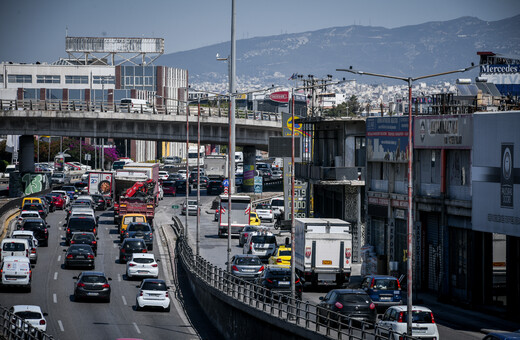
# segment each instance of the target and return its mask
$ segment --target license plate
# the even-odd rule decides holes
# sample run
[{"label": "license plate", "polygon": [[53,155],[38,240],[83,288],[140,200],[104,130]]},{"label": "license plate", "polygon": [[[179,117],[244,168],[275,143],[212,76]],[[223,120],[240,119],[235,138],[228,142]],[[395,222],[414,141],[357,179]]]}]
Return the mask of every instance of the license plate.
[{"label": "license plate", "polygon": [[76,259],[84,259],[87,257],[83,256],[76,256]]},{"label": "license plate", "polygon": [[421,334],[426,333],[426,329],[422,328],[412,328],[412,334],[416,333]]},{"label": "license plate", "polygon": [[242,271],[247,272],[253,272],[256,270],[252,269],[245,269]]},{"label": "license plate", "polygon": [[138,270],[138,273],[148,273],[148,271],[146,270]]},{"label": "license plate", "polygon": [[391,301],[392,298],[390,297],[381,297],[381,299],[380,297],[381,301]]},{"label": "license plate", "polygon": [[90,292],[86,294],[89,296],[97,296],[99,293]]},{"label": "license plate", "polygon": [[289,286],[290,284],[290,282],[288,281],[281,281],[277,284],[279,284],[279,286]]},{"label": "license plate", "polygon": [[322,260],[322,264],[325,265],[332,265],[332,261],[330,260]]}]

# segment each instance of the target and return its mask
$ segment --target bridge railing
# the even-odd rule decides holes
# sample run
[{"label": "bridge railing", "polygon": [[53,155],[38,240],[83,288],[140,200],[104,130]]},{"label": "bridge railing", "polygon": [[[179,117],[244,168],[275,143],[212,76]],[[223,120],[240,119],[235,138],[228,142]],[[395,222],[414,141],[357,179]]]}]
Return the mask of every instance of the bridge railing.
[{"label": "bridge railing", "polygon": [[0,338],[9,340],[13,339],[42,340],[51,340],[55,338],[38,329],[33,326],[16,315],[10,312],[6,307],[0,306]]},{"label": "bridge railing", "polygon": [[[392,330],[375,325],[371,323],[358,320],[323,308],[315,304],[280,294],[273,294],[270,290],[250,282],[245,281],[214,265],[202,257],[195,255],[191,247],[183,236],[182,228],[178,228],[177,232],[180,236],[177,248],[178,254],[185,268],[193,274],[199,280],[203,281],[205,286],[211,287],[217,292],[225,294],[246,306],[265,313],[313,332],[335,339],[363,340],[369,338],[377,340],[384,339],[394,339],[394,334]],[[416,338],[405,335],[399,335],[400,339],[407,340]],[[180,220],[175,219],[177,227],[181,225]]]},{"label": "bridge railing", "polygon": [[[199,108],[195,105],[188,106],[180,104],[156,105],[137,105],[116,103],[112,102],[76,100],[36,100],[32,99],[16,100],[10,100],[0,99],[0,111],[27,110],[66,111],[114,112],[125,113],[148,114],[185,115],[187,111],[189,116],[197,116]],[[256,111],[237,109],[235,113],[236,118],[267,121],[281,121],[281,114],[279,113]],[[228,110],[223,108],[215,107],[201,107],[201,116],[214,117],[228,117]]]}]

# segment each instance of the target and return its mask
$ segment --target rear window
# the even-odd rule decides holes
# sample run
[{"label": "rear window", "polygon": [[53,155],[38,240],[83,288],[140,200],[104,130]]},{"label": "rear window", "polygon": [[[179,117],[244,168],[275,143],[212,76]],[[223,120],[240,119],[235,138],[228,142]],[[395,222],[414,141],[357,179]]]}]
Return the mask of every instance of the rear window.
[{"label": "rear window", "polygon": [[123,225],[124,224],[128,224],[132,222],[145,222],[145,218],[142,216],[130,216],[128,217],[124,217]]},{"label": "rear window", "polygon": [[144,248],[145,246],[144,241],[134,240],[130,241],[125,242],[124,247],[126,249]]},{"label": "rear window", "polygon": [[284,201],[282,200],[273,200],[271,203],[272,206],[281,206],[283,207],[284,205]]},{"label": "rear window", "polygon": [[150,226],[146,224],[132,224],[128,226],[128,231],[150,231]]},{"label": "rear window", "polygon": [[27,230],[31,230],[41,228],[43,228],[43,224],[40,222],[30,222],[28,221],[23,224],[23,228]]},{"label": "rear window", "polygon": [[90,241],[95,239],[95,236],[90,234],[74,234],[72,238],[75,241]]},{"label": "rear window", "polygon": [[132,261],[136,263],[145,264],[153,263],[155,261],[151,258],[133,258],[133,260]]},{"label": "rear window", "polygon": [[93,219],[89,218],[81,218],[75,219],[73,218],[69,220],[69,224],[68,227],[71,228],[79,230],[87,230],[91,229],[95,227],[95,222]]},{"label": "rear window", "polygon": [[167,289],[167,287],[165,283],[163,282],[144,282],[142,288],[144,290],[149,290],[166,291]]},{"label": "rear window", "polygon": [[262,263],[260,259],[255,257],[238,257],[235,263],[239,265],[261,265]]},{"label": "rear window", "polygon": [[367,303],[370,301],[368,295],[364,294],[343,294],[338,296],[338,301],[342,303],[343,304],[352,304]]},{"label": "rear window", "polygon": [[129,99],[122,99],[121,102],[121,104],[130,104],[133,102]]},{"label": "rear window", "polygon": [[97,275],[84,275],[81,280],[85,283],[106,283],[107,281],[105,277]]},{"label": "rear window", "polygon": [[[432,316],[430,312],[422,311],[413,311],[412,314],[412,322],[415,323],[432,323]],[[407,319],[407,312],[402,312],[403,316],[402,317],[402,321],[403,319],[405,323]]]},{"label": "rear window", "polygon": [[23,319],[42,319],[42,315],[40,313],[31,311],[22,311],[15,313],[15,315]]},{"label": "rear window", "polygon": [[71,245],[68,251],[71,252],[88,252],[92,251],[92,248],[88,245]]},{"label": "rear window", "polygon": [[269,209],[272,207],[268,204],[259,204],[255,207],[258,209]]},{"label": "rear window", "polygon": [[391,290],[398,290],[399,288],[397,280],[387,279],[376,279],[374,283],[374,289]]},{"label": "rear window", "polygon": [[2,250],[4,251],[13,252],[25,251],[25,246],[23,243],[17,242],[7,242],[9,243],[4,243]]},{"label": "rear window", "polygon": [[275,236],[258,235],[252,237],[252,242],[255,243],[271,243],[275,244],[276,243],[276,239]]},{"label": "rear window", "polygon": [[279,252],[279,256],[291,256],[291,250],[283,250]]}]

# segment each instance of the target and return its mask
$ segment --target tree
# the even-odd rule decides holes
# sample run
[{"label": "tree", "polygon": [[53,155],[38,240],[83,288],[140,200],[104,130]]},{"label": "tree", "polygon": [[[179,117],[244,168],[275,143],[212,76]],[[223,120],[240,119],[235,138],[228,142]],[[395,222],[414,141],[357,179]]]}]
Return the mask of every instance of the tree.
[{"label": "tree", "polygon": [[346,103],[348,110],[348,116],[356,116],[359,111],[360,107],[357,96],[353,95],[352,95]]},{"label": "tree", "polygon": [[325,111],[324,113],[326,116],[337,117],[356,116],[360,109],[360,105],[356,96],[352,95],[347,101],[335,106],[331,109]]}]

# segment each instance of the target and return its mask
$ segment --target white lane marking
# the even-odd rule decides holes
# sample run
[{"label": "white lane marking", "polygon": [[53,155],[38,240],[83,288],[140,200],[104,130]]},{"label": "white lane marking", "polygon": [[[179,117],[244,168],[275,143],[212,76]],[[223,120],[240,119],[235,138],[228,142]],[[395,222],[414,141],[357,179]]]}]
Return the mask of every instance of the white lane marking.
[{"label": "white lane marking", "polygon": [[117,244],[115,243],[113,243],[113,247],[116,248],[117,246]]},{"label": "white lane marking", "polygon": [[141,334],[141,332],[138,327],[136,323],[134,321],[133,324],[138,334]]},{"label": "white lane marking", "polygon": [[57,303],[57,296],[54,292],[53,297],[53,302],[56,303]]},{"label": "white lane marking", "polygon": [[125,296],[122,296],[122,300],[124,305],[125,305],[126,307],[127,303]]},{"label": "white lane marking", "polygon": [[59,255],[57,259],[58,262],[61,261],[61,255]]},{"label": "white lane marking", "polygon": [[122,279],[120,274],[117,274],[118,282],[121,282]]},{"label": "white lane marking", "polygon": [[58,274],[58,272],[55,272],[54,275],[54,280],[57,280]]},{"label": "white lane marking", "polygon": [[119,256],[117,256],[116,255],[115,260],[118,260],[119,258]]},{"label": "white lane marking", "polygon": [[61,331],[64,332],[64,328],[61,320],[58,320],[58,324]]}]

